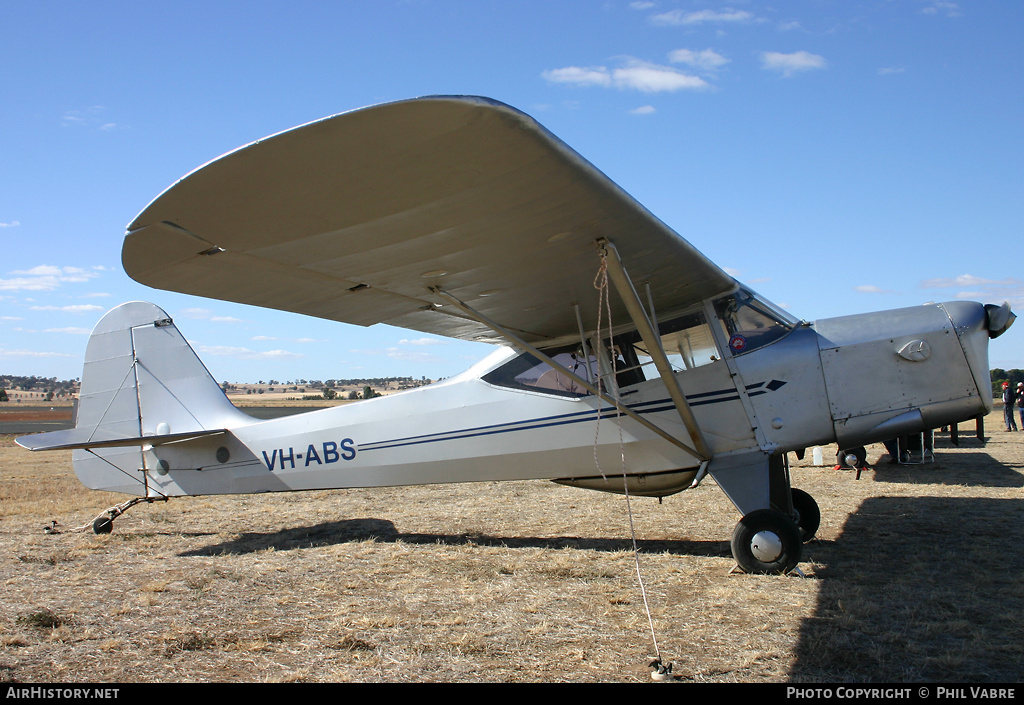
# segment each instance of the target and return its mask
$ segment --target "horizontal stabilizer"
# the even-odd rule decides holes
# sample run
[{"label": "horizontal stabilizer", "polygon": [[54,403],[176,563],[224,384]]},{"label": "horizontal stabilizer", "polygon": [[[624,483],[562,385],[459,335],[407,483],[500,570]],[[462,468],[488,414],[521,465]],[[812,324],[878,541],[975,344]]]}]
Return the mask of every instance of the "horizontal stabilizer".
[{"label": "horizontal stabilizer", "polygon": [[91,433],[95,429],[85,428],[76,428],[65,430],[30,435],[15,439],[17,444],[31,451],[48,450],[63,450],[142,446],[154,446],[183,441],[195,438],[225,433],[225,429],[202,430],[154,436],[114,437],[107,438]]}]

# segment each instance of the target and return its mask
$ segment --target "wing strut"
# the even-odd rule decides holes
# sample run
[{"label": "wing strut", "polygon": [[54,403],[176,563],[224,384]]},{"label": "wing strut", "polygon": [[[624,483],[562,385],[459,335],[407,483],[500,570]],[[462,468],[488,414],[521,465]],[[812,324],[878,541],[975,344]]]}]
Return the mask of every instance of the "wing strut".
[{"label": "wing strut", "polygon": [[528,352],[557,370],[603,401],[611,405],[616,409],[683,450],[703,463],[710,459],[710,454],[702,454],[682,441],[651,422],[617,400],[603,393],[588,380],[583,379],[511,331],[505,328],[482,313],[477,311],[451,294],[438,287],[431,287],[432,292],[450,302],[470,317],[493,330],[521,350]]},{"label": "wing strut", "polygon": [[662,346],[660,337],[653,327],[640,299],[613,243],[603,238],[597,241],[601,254],[608,267],[608,272],[625,305],[630,316],[647,348],[687,431],[694,442],[701,460],[709,460],[712,454],[706,442],[683,392],[674,374],[669,360]]}]

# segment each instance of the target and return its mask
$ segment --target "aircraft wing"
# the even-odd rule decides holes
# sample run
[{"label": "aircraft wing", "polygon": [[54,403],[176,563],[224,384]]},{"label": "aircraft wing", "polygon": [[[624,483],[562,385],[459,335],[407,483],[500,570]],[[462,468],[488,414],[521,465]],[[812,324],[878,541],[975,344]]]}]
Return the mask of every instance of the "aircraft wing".
[{"label": "aircraft wing", "polygon": [[[735,287],[731,278],[604,175],[530,117],[500,102],[474,97],[431,97],[375,106],[327,118],[265,138],[220,157],[184,177],[148,205],[129,226],[121,255],[126,272],[148,286],[363,325],[380,323],[469,340],[497,341],[493,331],[454,310],[430,290],[439,287],[537,346],[579,334],[573,304],[578,304],[587,329],[596,323],[598,294],[593,285],[599,265],[596,243],[602,237],[613,242],[638,289],[648,283],[659,317]],[[630,320],[616,297],[612,297],[614,323]]]}]

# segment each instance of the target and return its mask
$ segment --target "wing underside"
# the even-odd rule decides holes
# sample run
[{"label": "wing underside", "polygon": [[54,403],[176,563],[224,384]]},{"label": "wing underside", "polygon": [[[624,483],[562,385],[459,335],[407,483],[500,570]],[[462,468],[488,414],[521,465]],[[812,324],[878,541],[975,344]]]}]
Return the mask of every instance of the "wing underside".
[{"label": "wing underside", "polygon": [[[194,171],[159,196],[130,224],[122,252],[124,268],[136,281],[158,288],[304,314],[366,326],[381,322],[425,332],[471,340],[497,340],[494,331],[452,309],[433,291],[440,288],[539,346],[579,334],[574,304],[578,304],[583,321],[597,321],[597,296],[592,285],[599,265],[597,242],[603,238],[615,244],[634,282],[648,286],[659,314],[679,310],[735,287],[732,279],[611,181],[523,112],[484,98],[434,97],[381,105],[331,117],[269,137],[230,153]],[[629,318],[613,296],[613,320]]]}]

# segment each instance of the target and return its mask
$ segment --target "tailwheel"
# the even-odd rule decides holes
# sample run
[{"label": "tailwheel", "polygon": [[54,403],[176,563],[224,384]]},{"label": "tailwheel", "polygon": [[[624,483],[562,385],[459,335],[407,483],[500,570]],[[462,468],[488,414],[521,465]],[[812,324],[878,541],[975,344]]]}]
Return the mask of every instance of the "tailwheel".
[{"label": "tailwheel", "polygon": [[795,514],[795,519],[800,531],[802,541],[806,543],[813,539],[820,525],[820,510],[814,498],[805,491],[795,488],[791,488],[792,503]]},{"label": "tailwheel", "polygon": [[802,545],[800,529],[795,521],[783,513],[773,509],[760,509],[745,515],[736,525],[731,542],[732,552],[740,568],[748,573],[765,574],[780,573],[785,574],[795,568],[800,559]]},{"label": "tailwheel", "polygon": [[136,497],[123,503],[119,504],[108,509],[95,518],[91,526],[95,534],[108,534],[112,532],[113,528],[113,521],[130,508],[141,502],[151,503],[155,501],[167,501],[168,497],[164,496],[153,497],[149,496]]}]

